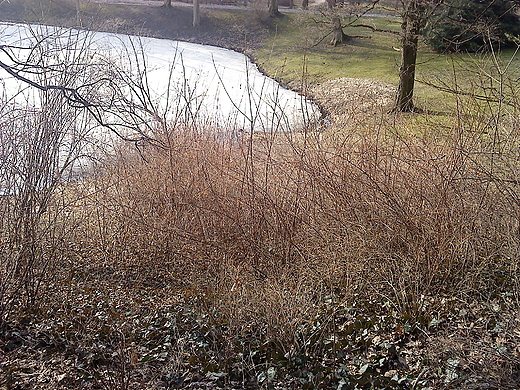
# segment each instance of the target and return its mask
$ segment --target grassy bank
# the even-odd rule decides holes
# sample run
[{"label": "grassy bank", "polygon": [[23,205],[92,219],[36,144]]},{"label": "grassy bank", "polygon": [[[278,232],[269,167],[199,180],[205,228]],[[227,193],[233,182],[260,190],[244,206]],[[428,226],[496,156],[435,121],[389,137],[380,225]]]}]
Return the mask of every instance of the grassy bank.
[{"label": "grassy bank", "polygon": [[[397,72],[400,54],[393,48],[399,46],[397,37],[386,33],[374,33],[365,28],[353,28],[345,29],[346,34],[359,36],[349,44],[336,47],[330,45],[330,29],[325,16],[302,14],[286,16],[276,23],[276,30],[265,43],[263,48],[257,51],[258,61],[269,74],[273,74],[288,83],[301,81],[303,71],[311,84],[341,77],[364,78],[374,78],[382,81],[395,83],[398,79]],[[399,20],[378,18],[377,22],[385,28],[397,31],[400,27]],[[373,20],[367,19],[366,24],[372,24]]]},{"label": "grassy bank", "polygon": [[[330,23],[327,16],[301,14],[287,15],[276,23],[276,27],[262,47],[255,51],[256,60],[265,71],[285,84],[301,89],[302,83],[312,85],[343,77],[362,79],[374,79],[397,86],[399,80],[400,48],[399,36],[386,32],[375,32],[370,29],[361,27],[348,27],[344,29],[345,33],[353,38],[346,44],[335,47],[330,45],[331,33]],[[465,93],[487,94],[481,88],[495,88],[490,85],[480,86],[483,73],[498,78],[497,69],[502,69],[509,80],[514,80],[520,72],[520,59],[512,49],[491,54],[458,54],[450,55],[436,53],[423,44],[418,54],[415,96],[419,106],[431,111],[450,112],[455,106],[457,97],[452,93],[447,93],[443,89],[456,87]],[[380,30],[398,32],[400,28],[400,18],[371,17],[355,23],[369,25]],[[345,15],[343,20],[346,25],[349,20]]]}]

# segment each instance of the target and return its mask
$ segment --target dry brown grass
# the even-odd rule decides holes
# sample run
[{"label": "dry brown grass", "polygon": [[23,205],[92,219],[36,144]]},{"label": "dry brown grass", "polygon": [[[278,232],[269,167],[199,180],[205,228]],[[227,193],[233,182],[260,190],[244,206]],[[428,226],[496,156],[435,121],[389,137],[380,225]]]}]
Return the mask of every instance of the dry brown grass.
[{"label": "dry brown grass", "polygon": [[[204,132],[170,124],[157,132],[155,145],[119,145],[114,152],[100,159],[91,176],[75,182],[58,184],[47,206],[55,218],[45,225],[65,227],[53,243],[53,253],[60,252],[45,278],[38,279],[46,288],[39,313],[25,314],[22,307],[12,309],[21,322],[34,323],[35,338],[60,335],[59,347],[81,360],[83,370],[108,389],[113,381],[130,388],[158,382],[156,370],[173,370],[187,382],[197,382],[197,371],[223,373],[260,386],[271,367],[280,370],[279,379],[297,389],[300,373],[310,386],[338,386],[337,360],[352,372],[349,377],[385,388],[396,374],[421,382],[423,386],[473,386],[474,378],[500,388],[513,388],[517,384],[519,323],[515,315],[518,309],[519,200],[517,191],[518,133],[515,113],[495,107],[477,110],[478,104],[462,104],[450,122],[434,117],[392,117],[378,105],[356,117],[354,107],[339,107],[355,121],[336,121],[325,133],[261,135],[229,139],[215,136],[214,128]],[[303,368],[322,373],[310,380]],[[21,364],[13,357],[10,368]],[[497,364],[484,364],[494,358]],[[38,242],[45,252],[45,241]]]},{"label": "dry brown grass", "polygon": [[[266,136],[257,134],[247,139],[216,139],[212,132],[202,133],[175,126],[161,131],[159,147],[148,145],[139,149],[124,144],[98,164],[92,178],[60,186],[60,197],[49,207],[61,209],[58,223],[72,227],[59,245],[62,262],[53,269],[47,295],[41,302],[56,315],[74,319],[81,313],[80,340],[89,340],[94,334],[121,334],[126,345],[110,344],[138,357],[102,368],[92,363],[91,372],[131,382],[131,374],[121,369],[150,370],[152,366],[137,363],[143,356],[137,331],[124,318],[139,318],[143,310],[159,317],[170,307],[189,307],[195,322],[212,341],[204,351],[215,356],[192,362],[196,352],[179,329],[177,337],[188,345],[174,345],[168,350],[177,373],[184,367],[215,367],[256,377],[280,360],[301,356],[325,356],[340,349],[326,340],[351,340],[358,326],[367,331],[371,340],[384,339],[406,350],[409,367],[389,362],[380,375],[399,370],[428,383],[460,384],[464,374],[477,378],[490,377],[493,383],[508,389],[516,383],[513,375],[519,363],[514,347],[519,325],[513,314],[518,308],[518,208],[516,186],[516,132],[511,121],[497,122],[493,128],[479,122],[486,114],[461,113],[448,132],[436,135],[433,127],[419,136],[407,120],[392,118],[377,108],[379,118],[342,123],[342,132]],[[508,359],[507,371],[500,372],[499,365],[486,365],[482,359],[494,359],[498,362]],[[399,362],[399,353],[389,347],[386,359]],[[492,333],[483,322],[486,316],[494,319]],[[108,317],[89,318],[98,308]],[[505,307],[491,316],[485,307]],[[476,304],[472,318],[457,313],[467,311]],[[438,319],[450,324],[441,329],[435,324]],[[490,336],[479,344],[477,337]],[[436,126],[431,117],[425,124]],[[376,319],[387,318],[375,326]]]},{"label": "dry brown grass", "polygon": [[[354,137],[344,136],[322,145],[312,136],[271,138],[256,136],[249,140],[217,141],[210,135],[193,134],[183,129],[170,129],[165,148],[144,150],[141,154],[129,147],[123,147],[115,160],[111,160],[91,184],[97,188],[95,200],[88,208],[93,218],[89,234],[110,259],[125,259],[150,273],[163,268],[188,288],[203,291],[219,313],[238,328],[246,328],[256,321],[262,321],[269,332],[293,334],[294,327],[314,312],[313,304],[338,287],[347,298],[357,286],[367,293],[385,294],[406,313],[412,314],[420,295],[445,294],[490,294],[514,281],[512,271],[516,268],[517,238],[517,205],[500,179],[483,177],[482,168],[487,162],[479,157],[484,151],[468,151],[465,145],[474,146],[477,140],[464,135],[441,140],[407,135],[375,129]],[[500,273],[511,275],[511,279],[491,276]]]}]

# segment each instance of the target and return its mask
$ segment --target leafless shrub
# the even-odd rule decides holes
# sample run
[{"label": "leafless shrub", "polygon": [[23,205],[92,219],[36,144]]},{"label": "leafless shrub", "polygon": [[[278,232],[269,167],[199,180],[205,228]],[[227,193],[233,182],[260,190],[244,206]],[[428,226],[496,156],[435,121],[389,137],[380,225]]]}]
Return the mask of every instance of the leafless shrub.
[{"label": "leafless shrub", "polygon": [[76,163],[82,151],[81,144],[85,142],[83,128],[78,128],[75,122],[78,116],[74,109],[65,105],[58,93],[42,95],[43,106],[41,110],[18,108],[4,104],[1,125],[1,149],[2,161],[0,170],[2,190],[1,205],[2,209],[1,226],[2,260],[0,269],[2,274],[0,285],[1,309],[0,313],[5,317],[14,302],[24,302],[28,304],[34,304],[39,290],[50,269],[61,258],[60,246],[71,227],[67,219],[69,200],[62,192],[63,179],[74,177],[75,169],[81,169]]},{"label": "leafless shrub", "polygon": [[[163,139],[164,149],[150,149],[141,157],[125,147],[99,178],[113,184],[97,203],[105,215],[99,237],[111,237],[110,250],[134,254],[127,259],[148,262],[205,296],[214,312],[224,317],[238,330],[252,326],[283,338],[294,332],[300,322],[312,315],[315,305],[326,293],[339,287],[347,295],[355,289],[389,298],[405,317],[412,318],[421,312],[421,296],[436,294],[488,294],[514,280],[517,221],[515,178],[500,176],[515,170],[511,153],[505,153],[505,142],[499,156],[495,153],[491,172],[490,151],[499,145],[480,120],[489,112],[469,113],[459,110],[457,118],[441,135],[430,131],[418,136],[409,128],[391,129],[369,120],[366,125],[374,129],[318,141],[311,136],[257,135],[241,140],[217,140],[209,134],[191,132],[179,126],[170,128]],[[500,134],[504,134],[514,117],[508,114],[495,124]]]},{"label": "leafless shrub", "polygon": [[[71,188],[90,170],[90,161],[106,151],[107,131],[127,140],[138,141],[151,138],[143,130],[144,117],[153,116],[146,100],[146,90],[133,82],[124,71],[102,59],[94,59],[88,49],[86,39],[78,39],[78,32],[43,27],[35,31],[28,27],[11,26],[20,29],[20,43],[0,46],[0,66],[11,76],[21,82],[18,86],[6,83],[2,100],[0,130],[0,206],[2,210],[0,237],[2,249],[0,268],[0,319],[4,321],[15,303],[34,306],[40,288],[47,283],[53,266],[63,261],[63,247],[67,242],[67,237],[77,224],[74,215],[76,196],[84,196]],[[132,102],[131,90],[142,92],[144,104],[138,106]],[[105,128],[105,137],[100,129]]]},{"label": "leafless shrub", "polygon": [[[179,290],[198,311],[213,337],[224,360],[236,351],[236,335],[253,335],[262,342],[274,342],[284,355],[305,347],[297,337],[300,328],[320,315],[326,296],[336,295],[346,302],[376,296],[393,307],[403,321],[417,322],[424,311],[425,296],[465,296],[488,300],[498,292],[518,288],[518,142],[516,100],[502,101],[504,86],[509,85],[504,79],[485,102],[475,93],[464,96],[448,125],[429,122],[423,134],[406,122],[377,110],[380,120],[357,120],[334,135],[261,133],[219,137],[209,123],[203,128],[184,105],[172,122],[158,119],[149,123],[137,115],[132,127],[145,122],[154,135],[153,143],[116,144],[108,153],[100,156],[80,185],[89,196],[75,196],[74,183],[64,181],[82,153],[90,128],[76,128],[79,108],[65,104],[71,97],[60,90],[48,91],[41,97],[48,103],[38,113],[9,109],[2,118],[0,179],[10,191],[2,194],[1,238],[3,247],[0,291],[4,318],[22,290],[26,299],[33,300],[49,266],[59,261],[60,246],[69,230],[68,218],[73,212],[76,244],[87,252],[88,270],[101,269],[104,277],[127,288]],[[124,335],[115,340],[117,362],[98,371],[100,384],[106,388],[130,388],[132,363]],[[179,371],[186,352],[180,344],[173,365]],[[254,372],[256,365],[245,355],[242,363]],[[136,91],[142,91],[140,84],[132,84]]]}]

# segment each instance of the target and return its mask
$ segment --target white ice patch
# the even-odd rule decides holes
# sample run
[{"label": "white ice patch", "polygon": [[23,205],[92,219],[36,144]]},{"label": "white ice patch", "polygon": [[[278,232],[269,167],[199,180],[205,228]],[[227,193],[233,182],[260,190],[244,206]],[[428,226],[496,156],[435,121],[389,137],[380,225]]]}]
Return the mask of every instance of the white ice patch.
[{"label": "white ice patch", "polygon": [[[282,132],[298,131],[319,119],[319,110],[317,106],[298,94],[282,87],[275,81],[263,75],[245,55],[229,50],[211,46],[160,39],[95,32],[59,29],[54,27],[16,24],[0,24],[0,45],[20,46],[18,54],[21,58],[32,55],[28,48],[34,47],[38,39],[45,38],[46,44],[52,46],[55,39],[55,49],[64,57],[73,57],[70,51],[88,50],[94,62],[102,58],[114,64],[135,77],[145,80],[150,92],[150,104],[154,106],[162,118],[180,120],[179,112],[188,113],[201,124],[210,125],[220,132],[228,130]],[[11,98],[22,90],[23,99],[39,100],[33,88],[28,87],[0,69],[0,79],[5,86],[4,99]],[[2,62],[10,64],[11,58],[0,52]],[[69,42],[64,46],[63,39]]]}]

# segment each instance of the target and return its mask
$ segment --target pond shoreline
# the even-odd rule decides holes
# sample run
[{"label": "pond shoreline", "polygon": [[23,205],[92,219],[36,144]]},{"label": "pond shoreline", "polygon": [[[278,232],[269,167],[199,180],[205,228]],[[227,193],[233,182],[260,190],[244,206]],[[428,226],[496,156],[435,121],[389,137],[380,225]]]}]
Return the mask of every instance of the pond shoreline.
[{"label": "pond shoreline", "polygon": [[[255,49],[260,48],[265,38],[274,27],[274,20],[268,17],[267,13],[255,8],[233,7],[233,13],[243,14],[234,18],[231,23],[225,23],[229,15],[222,17],[229,9],[225,6],[206,9],[202,17],[202,26],[198,29],[191,26],[191,7],[181,6],[174,1],[174,7],[168,8],[158,5],[161,2],[155,1],[150,4],[120,3],[116,1],[95,1],[86,5],[83,11],[83,19],[78,23],[75,10],[64,4],[57,2],[56,9],[49,9],[47,17],[37,20],[25,16],[20,7],[16,8],[16,2],[0,4],[0,22],[37,24],[99,32],[133,35],[213,46],[238,52],[246,56],[256,67],[260,73],[276,81],[281,87],[295,92],[317,105],[320,111],[320,121],[329,116],[329,112],[323,105],[316,101],[306,86],[289,85],[273,75],[269,74],[257,61],[254,54]],[[38,13],[31,10],[32,15]]]}]

